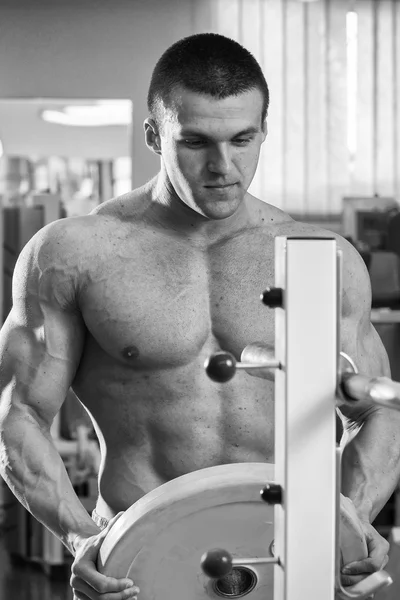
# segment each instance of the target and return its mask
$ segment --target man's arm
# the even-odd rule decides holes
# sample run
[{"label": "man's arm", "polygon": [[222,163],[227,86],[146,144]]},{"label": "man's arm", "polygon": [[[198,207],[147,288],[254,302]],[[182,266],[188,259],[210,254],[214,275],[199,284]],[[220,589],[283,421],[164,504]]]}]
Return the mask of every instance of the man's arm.
[{"label": "man's arm", "polygon": [[77,281],[76,269],[71,268],[71,249],[67,243],[66,222],[61,221],[48,226],[35,235],[21,253],[14,272],[13,285],[13,307],[0,333],[0,474],[17,498],[31,514],[51,531],[74,553],[74,540],[77,535],[88,536],[98,534],[100,530],[93,522],[74,491],[63,462],[54,445],[50,431],[50,427],[66,396],[79,364],[84,341],[85,329],[75,301]]},{"label": "man's arm", "polygon": [[[384,506],[396,487],[400,478],[400,413],[386,408],[366,407],[356,402],[343,405],[339,410],[345,418],[344,427],[352,433],[351,439],[344,449],[342,460],[342,493],[353,501],[359,516],[371,523]],[[341,347],[355,362],[360,373],[369,377],[386,376],[390,377],[390,369],[387,355],[379,336],[370,321],[371,303],[371,289],[369,275],[362,259],[354,248],[344,240],[339,240],[343,253],[343,304],[341,330]]]}]

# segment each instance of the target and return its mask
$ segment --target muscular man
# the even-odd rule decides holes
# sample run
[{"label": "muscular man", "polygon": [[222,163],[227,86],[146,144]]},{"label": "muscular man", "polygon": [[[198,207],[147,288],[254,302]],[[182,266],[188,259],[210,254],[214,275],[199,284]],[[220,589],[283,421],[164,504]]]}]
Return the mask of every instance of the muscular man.
[{"label": "muscular man", "polygon": [[[242,373],[224,386],[213,382],[204,374],[204,359],[219,349],[230,351],[239,359],[243,348],[256,340],[274,344],[273,311],[266,311],[259,301],[260,290],[274,283],[274,240],[277,235],[333,236],[328,232],[292,220],[287,214],[247,193],[256,170],[261,146],[267,135],[268,86],[256,60],[236,42],[215,34],[202,34],[179,41],[164,53],[154,69],[148,96],[149,118],[144,122],[146,145],[161,158],[160,173],[143,187],[102,204],[88,216],[58,220],[38,232],[22,251],[14,274],[13,307],[1,332],[1,474],[22,504],[69,548],[75,557],[71,582],[76,600],[119,600],[136,596],[138,590],[127,581],[104,577],[96,571],[95,561],[109,521],[155,487],[188,472],[224,463],[274,461],[274,383]],[[346,409],[346,427],[362,425],[344,452],[343,494],[353,499],[369,545],[369,557],[351,570],[352,575],[378,570],[386,563],[388,546],[370,524],[390,496],[399,478],[400,431],[398,414],[377,410]],[[91,415],[99,439],[102,457],[96,510],[92,520],[77,498],[50,435],[50,426],[71,385]],[[370,320],[371,291],[363,261],[353,247],[337,235],[344,257],[343,348],[369,376],[388,375],[388,359]]]}]

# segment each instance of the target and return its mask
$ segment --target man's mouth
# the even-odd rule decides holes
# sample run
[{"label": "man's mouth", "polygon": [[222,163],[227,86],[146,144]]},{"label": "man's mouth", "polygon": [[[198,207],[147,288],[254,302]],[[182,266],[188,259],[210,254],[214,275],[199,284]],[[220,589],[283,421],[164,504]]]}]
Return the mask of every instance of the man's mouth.
[{"label": "man's mouth", "polygon": [[237,184],[235,183],[237,182],[233,182],[233,183],[226,184],[214,185],[207,185],[203,187],[210,188],[218,188],[216,189],[230,187]]}]

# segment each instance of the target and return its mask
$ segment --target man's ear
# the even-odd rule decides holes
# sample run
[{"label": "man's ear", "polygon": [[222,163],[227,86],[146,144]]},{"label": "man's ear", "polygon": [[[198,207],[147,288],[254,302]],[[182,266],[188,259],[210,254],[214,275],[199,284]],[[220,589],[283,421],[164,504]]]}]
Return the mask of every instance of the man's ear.
[{"label": "man's ear", "polygon": [[148,117],[144,122],[145,140],[147,147],[154,152],[159,155],[161,155],[161,139],[159,133],[159,129],[154,119]]},{"label": "man's ear", "polygon": [[262,125],[263,137],[262,142],[264,142],[268,134],[268,130],[267,119],[265,119]]}]

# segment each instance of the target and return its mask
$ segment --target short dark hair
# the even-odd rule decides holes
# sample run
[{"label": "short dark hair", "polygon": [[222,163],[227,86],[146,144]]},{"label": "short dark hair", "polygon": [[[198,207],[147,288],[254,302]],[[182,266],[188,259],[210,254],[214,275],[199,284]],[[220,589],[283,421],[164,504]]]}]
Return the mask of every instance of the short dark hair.
[{"label": "short dark hair", "polygon": [[191,91],[212,96],[219,99],[237,95],[258,88],[261,92],[264,99],[261,118],[263,123],[267,114],[269,103],[269,89],[261,68],[257,61],[251,53],[237,42],[222,35],[211,33],[201,33],[181,39],[166,50],[158,61],[153,71],[147,98],[147,105],[150,114],[160,127],[161,123],[160,107],[162,103],[168,106],[171,100],[171,93],[176,87],[181,86]]}]

